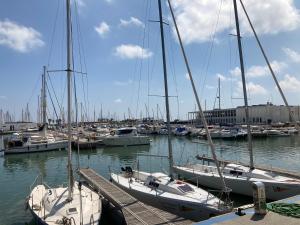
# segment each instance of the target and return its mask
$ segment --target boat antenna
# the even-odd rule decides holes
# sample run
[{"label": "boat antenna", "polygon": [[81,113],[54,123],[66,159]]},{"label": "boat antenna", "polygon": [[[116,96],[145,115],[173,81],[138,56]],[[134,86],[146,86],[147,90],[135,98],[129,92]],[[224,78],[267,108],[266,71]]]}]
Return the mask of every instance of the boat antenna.
[{"label": "boat antenna", "polygon": [[204,126],[207,135],[207,139],[212,153],[213,158],[215,162],[217,169],[219,175],[222,183],[222,188],[224,193],[228,193],[230,191],[227,187],[223,176],[221,171],[217,157],[215,151],[215,146],[212,141],[212,140],[204,114],[202,110],[202,109],[198,95],[194,82],[192,74],[187,57],[185,51],[182,41],[181,37],[177,24],[175,16],[173,10],[170,0],[168,0],[168,4],[170,9],[173,21],[176,31],[178,38],[185,63],[188,73],[191,83],[192,87],[199,111],[200,117]]},{"label": "boat antenna", "polygon": [[167,72],[166,61],[165,47],[164,36],[164,24],[162,16],[162,11],[161,0],[158,0],[159,14],[159,18],[160,28],[162,53],[163,65],[164,82],[165,96],[166,117],[167,121],[168,139],[169,162],[169,171],[171,179],[173,179],[173,156],[172,149],[171,136],[170,117],[169,101],[168,86]]},{"label": "boat antenna", "polygon": [[68,200],[70,201],[72,200],[73,188],[74,180],[73,182],[72,159],[72,154],[71,141],[72,137],[71,130],[71,103],[72,105],[71,96],[71,91],[72,86],[71,84],[72,66],[71,68],[72,63],[72,59],[71,40],[71,17],[70,4],[70,0],[66,0],[66,6],[67,14],[66,12],[67,26],[67,70],[66,68],[67,74],[67,80],[68,100],[68,113],[67,117],[68,129]]},{"label": "boat antenna", "polygon": [[250,18],[242,1],[243,0],[240,0],[240,3],[246,16],[253,33],[258,44],[262,54],[266,62],[271,74],[276,85],[285,104],[288,110],[289,116],[289,120],[293,122],[294,122],[295,126],[296,129],[299,130],[299,127],[297,122],[295,118],[293,112],[292,114],[291,108],[288,103],[286,98],[278,81],[275,74],[273,69],[266,54],[258,36],[255,30]]},{"label": "boat antenna", "polygon": [[252,143],[252,138],[250,126],[249,115],[249,110],[247,93],[247,89],[245,77],[245,71],[244,66],[243,53],[241,39],[239,23],[239,19],[238,15],[237,4],[236,0],[233,0],[234,9],[236,26],[237,36],[238,45],[240,64],[241,73],[243,89],[244,100],[244,104],[246,120],[247,130],[248,144],[248,148],[250,156],[250,169],[253,170],[254,168],[253,152]]}]

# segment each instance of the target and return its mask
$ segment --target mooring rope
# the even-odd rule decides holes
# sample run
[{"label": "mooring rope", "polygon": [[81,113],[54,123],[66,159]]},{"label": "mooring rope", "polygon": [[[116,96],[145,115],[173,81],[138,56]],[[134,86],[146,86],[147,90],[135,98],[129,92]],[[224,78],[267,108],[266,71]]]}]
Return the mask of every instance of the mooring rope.
[{"label": "mooring rope", "polygon": [[283,215],[298,218],[300,218],[300,204],[292,203],[268,203],[267,205],[267,209],[270,211]]}]

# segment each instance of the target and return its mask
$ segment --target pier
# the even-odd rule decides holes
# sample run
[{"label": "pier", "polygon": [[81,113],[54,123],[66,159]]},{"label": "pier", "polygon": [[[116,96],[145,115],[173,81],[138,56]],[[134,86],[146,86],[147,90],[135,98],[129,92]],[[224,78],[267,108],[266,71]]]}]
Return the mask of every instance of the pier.
[{"label": "pier", "polygon": [[80,169],[79,172],[80,175],[105,198],[110,201],[113,205],[121,210],[124,216],[127,225],[141,225],[170,224],[183,225],[192,224],[193,222],[164,211],[142,203],[103,177],[97,173],[93,170],[88,168],[89,169]]}]

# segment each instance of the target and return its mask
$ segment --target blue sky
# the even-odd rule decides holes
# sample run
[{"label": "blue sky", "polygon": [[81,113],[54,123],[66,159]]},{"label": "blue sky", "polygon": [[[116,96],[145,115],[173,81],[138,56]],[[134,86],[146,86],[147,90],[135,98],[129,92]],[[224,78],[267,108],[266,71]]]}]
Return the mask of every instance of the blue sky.
[{"label": "blue sky", "polygon": [[[164,95],[159,30],[159,24],[148,21],[158,19],[157,0],[77,0],[78,14],[74,10],[76,4],[72,4],[75,68],[80,71],[79,48],[81,55],[81,63],[86,62],[86,66],[87,76],[76,75],[78,102],[85,102],[91,117],[95,108],[98,115],[102,103],[104,115],[114,114],[120,119],[130,109],[132,116],[145,116],[145,108],[149,106],[150,114],[156,113],[156,104],[164,114],[164,99],[159,97],[148,97],[148,95]],[[1,0],[0,17],[0,109],[7,110],[16,115],[16,119],[20,119],[22,110],[28,102],[33,119],[36,119],[37,102],[43,65],[49,65],[49,69],[65,69],[65,0],[40,1],[35,0],[19,1],[15,0],[7,1]],[[172,0],[178,22],[202,104],[206,101],[206,108],[211,110],[215,101],[218,76],[221,80],[221,108],[243,105],[242,97],[236,39],[229,33],[234,33],[232,0]],[[263,1],[247,0],[245,4],[290,104],[297,106],[300,102],[300,75],[299,71],[300,55],[300,21],[299,2],[292,0],[267,0]],[[172,118],[186,118],[187,111],[194,111],[195,103],[190,83],[186,76],[186,72],[173,28],[166,2],[163,0],[164,17],[170,26],[165,26],[170,94],[179,98],[171,98],[171,108]],[[271,101],[276,104],[283,104],[268,70],[252,35],[248,24],[240,9],[241,24],[250,104],[261,104]],[[51,74],[51,79],[59,102],[65,105],[65,73]],[[49,100],[49,116],[53,110]],[[77,30],[78,19],[80,27],[80,37]]]}]

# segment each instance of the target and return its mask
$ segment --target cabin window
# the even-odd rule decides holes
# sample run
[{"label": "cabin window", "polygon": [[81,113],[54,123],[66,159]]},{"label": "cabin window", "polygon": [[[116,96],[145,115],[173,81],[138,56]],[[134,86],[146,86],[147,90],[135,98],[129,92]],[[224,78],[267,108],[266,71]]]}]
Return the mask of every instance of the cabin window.
[{"label": "cabin window", "polygon": [[192,187],[187,184],[182,185],[178,186],[178,189],[184,193],[189,192],[193,192],[194,190]]},{"label": "cabin window", "polygon": [[117,133],[118,135],[129,134],[134,130],[130,129],[127,129],[125,130],[118,130]]},{"label": "cabin window", "polygon": [[159,183],[152,181],[150,181],[149,183],[149,187],[150,186],[157,188],[159,187]]},{"label": "cabin window", "polygon": [[243,172],[234,170],[231,170],[230,173],[231,175],[235,175],[238,176],[243,174]]}]

